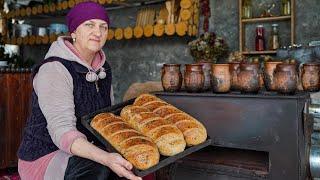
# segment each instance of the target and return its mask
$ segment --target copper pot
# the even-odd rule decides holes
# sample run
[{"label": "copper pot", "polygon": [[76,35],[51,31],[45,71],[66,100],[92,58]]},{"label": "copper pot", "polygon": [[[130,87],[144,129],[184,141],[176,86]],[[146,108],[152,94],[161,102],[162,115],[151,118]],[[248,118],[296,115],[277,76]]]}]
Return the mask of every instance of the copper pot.
[{"label": "copper pot", "polygon": [[283,62],[275,61],[271,62],[271,61],[269,62],[265,62],[264,65],[264,82],[266,90],[271,91],[276,91],[276,87],[274,77],[274,72],[276,68],[277,65]]},{"label": "copper pot", "polygon": [[238,75],[240,71],[240,62],[230,62],[229,65],[229,69],[231,76],[231,90],[240,90],[240,88],[238,84]]},{"label": "copper pot", "polygon": [[204,75],[204,82],[203,91],[207,91],[211,89],[212,85],[212,81],[211,77],[212,71],[212,64],[211,62],[201,61],[197,63],[202,65],[202,67]]},{"label": "copper pot", "polygon": [[290,94],[295,92],[297,87],[297,77],[296,64],[292,64],[282,63],[283,64],[278,64],[274,73],[274,75],[276,87],[277,92],[281,93]]},{"label": "copper pot", "polygon": [[229,69],[229,64],[213,64],[212,67],[212,79],[213,91],[216,92],[220,93],[224,93],[229,91],[231,87],[231,75]]},{"label": "copper pot", "polygon": [[303,64],[301,72],[301,78],[303,89],[303,90],[308,91],[318,91],[319,89],[319,64],[315,63],[305,63],[307,64]]},{"label": "copper pot", "polygon": [[182,75],[180,69],[181,64],[164,64],[162,68],[162,72],[161,77],[162,84],[164,91],[171,92],[175,92],[180,90],[182,83]]},{"label": "copper pot", "polygon": [[204,82],[204,75],[201,64],[186,64],[185,72],[184,74],[184,78],[185,88],[187,92],[199,92],[203,90]]},{"label": "copper pot", "polygon": [[240,66],[240,71],[238,75],[238,81],[240,89],[242,93],[254,93],[258,92],[260,88],[259,79],[259,64],[255,63],[241,63]]}]

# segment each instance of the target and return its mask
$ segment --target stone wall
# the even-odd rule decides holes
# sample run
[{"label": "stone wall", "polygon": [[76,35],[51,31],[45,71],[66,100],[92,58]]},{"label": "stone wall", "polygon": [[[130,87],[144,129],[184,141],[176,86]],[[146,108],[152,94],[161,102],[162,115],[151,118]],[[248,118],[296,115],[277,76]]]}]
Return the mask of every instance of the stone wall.
[{"label": "stone wall", "polygon": [[[108,60],[112,66],[113,72],[113,80],[116,102],[121,102],[125,92],[131,84],[135,82],[156,81],[160,81],[160,69],[163,63],[179,63],[184,64],[193,62],[192,58],[189,54],[187,43],[191,39],[186,37],[175,37],[151,38],[147,38],[117,41],[113,40],[107,43],[103,50],[106,52]],[[216,32],[216,34],[225,38],[231,50],[238,50],[238,19],[238,0],[211,0],[211,9],[210,30]],[[319,29],[320,19],[320,0],[296,0],[296,43],[301,44],[306,44],[312,40],[320,40],[320,33]],[[134,25],[136,13],[139,8],[131,8],[118,11],[110,11],[112,27],[125,27],[129,25]],[[33,47],[27,46],[23,48],[23,53],[25,57],[30,57],[39,62],[43,58],[49,46],[39,46]],[[281,33],[281,39],[285,39],[289,32],[289,25],[286,21],[280,25]],[[253,33],[255,25],[248,26],[246,32],[248,38],[247,42],[251,42],[254,37]],[[253,0],[254,4],[259,6],[271,2],[280,2],[277,0]],[[266,24],[267,31],[270,24]],[[46,20],[46,24],[51,22]],[[278,4],[275,8],[279,8]]]}]

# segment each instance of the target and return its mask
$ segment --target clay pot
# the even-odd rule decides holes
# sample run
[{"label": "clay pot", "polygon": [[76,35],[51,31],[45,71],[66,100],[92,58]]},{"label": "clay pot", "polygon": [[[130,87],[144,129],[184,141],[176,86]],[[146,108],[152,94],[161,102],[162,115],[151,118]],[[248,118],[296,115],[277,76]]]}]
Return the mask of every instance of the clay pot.
[{"label": "clay pot", "polygon": [[231,90],[240,90],[240,88],[238,84],[238,75],[240,71],[240,62],[232,62],[230,63],[229,64],[229,69],[231,76]]},{"label": "clay pot", "polygon": [[264,65],[264,82],[266,90],[271,91],[276,91],[276,87],[274,77],[274,72],[276,68],[277,65],[283,62],[276,61],[278,62],[275,61],[273,62],[265,62]]},{"label": "clay pot", "polygon": [[303,64],[301,72],[301,79],[303,90],[312,92],[314,91],[318,91],[319,89],[319,64],[315,63],[305,63],[307,64]]},{"label": "clay pot", "polygon": [[258,92],[260,88],[259,81],[259,64],[255,63],[241,63],[240,66],[240,71],[238,75],[238,82],[240,89],[241,92],[244,93],[256,93]]},{"label": "clay pot", "polygon": [[291,64],[281,63],[283,64],[278,64],[274,73],[274,75],[276,87],[277,92],[287,94],[291,94],[295,92],[297,87],[297,77],[296,64]]},{"label": "clay pot", "polygon": [[212,64],[211,62],[201,61],[196,64],[201,64],[202,66],[203,71],[204,75],[204,82],[203,91],[207,91],[211,89],[212,85],[212,81],[211,77],[212,71]]},{"label": "clay pot", "polygon": [[204,82],[204,75],[201,64],[186,64],[184,75],[184,80],[185,88],[187,92],[200,92],[203,90]]},{"label": "clay pot", "polygon": [[164,91],[171,92],[176,92],[180,90],[182,83],[182,75],[180,69],[181,64],[164,64],[162,68],[162,72],[161,77],[162,84]]},{"label": "clay pot", "polygon": [[220,93],[224,93],[229,91],[231,87],[231,75],[229,69],[229,64],[213,64],[212,67],[212,79],[213,91],[216,92]]}]

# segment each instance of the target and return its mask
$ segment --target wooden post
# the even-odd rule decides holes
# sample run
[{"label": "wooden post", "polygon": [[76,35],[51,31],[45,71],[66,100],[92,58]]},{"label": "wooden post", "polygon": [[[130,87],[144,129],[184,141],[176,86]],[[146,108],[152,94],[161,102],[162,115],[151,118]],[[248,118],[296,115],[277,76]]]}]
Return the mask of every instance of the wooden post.
[{"label": "wooden post", "polygon": [[24,17],[26,15],[26,11],[25,8],[22,8],[21,7],[20,12],[21,17]]},{"label": "wooden post", "polygon": [[115,39],[117,40],[121,40],[123,37],[123,30],[121,28],[117,28],[115,31]]},{"label": "wooden post", "polygon": [[32,15],[36,15],[37,13],[37,7],[35,6],[33,7],[32,8]]},{"label": "wooden post", "polygon": [[176,32],[179,36],[183,36],[186,35],[188,28],[188,27],[185,22],[179,22],[181,23],[177,23],[175,26],[176,30]]},{"label": "wooden post", "polygon": [[42,44],[48,44],[49,42],[49,37],[50,36],[46,35],[41,38],[42,42]]},{"label": "wooden post", "polygon": [[170,35],[174,35],[175,31],[175,25],[173,24],[168,24],[166,25],[165,26],[165,33],[170,36]]},{"label": "wooden post", "polygon": [[64,10],[68,8],[68,1],[63,1],[62,4],[62,9]]},{"label": "wooden post", "polygon": [[130,27],[128,27],[124,29],[124,38],[127,39],[131,39],[133,36],[133,29]]},{"label": "wooden post", "polygon": [[147,37],[151,37],[153,35],[154,29],[153,31],[153,26],[149,24],[145,26],[144,27],[144,36]]},{"label": "wooden post", "polygon": [[29,40],[28,36],[26,36],[22,38],[22,41],[23,45],[28,45],[28,40],[29,42],[28,38]]},{"label": "wooden post", "polygon": [[46,4],[43,6],[43,12],[47,14],[48,12],[49,14],[49,6],[50,5]]},{"label": "wooden post", "polygon": [[31,15],[32,11],[33,10],[29,7],[27,7],[26,10],[26,15],[29,16]]},{"label": "wooden post", "polygon": [[162,24],[156,24],[154,27],[154,32],[155,36],[159,37],[163,36],[165,29],[164,25]]},{"label": "wooden post", "polygon": [[43,12],[43,6],[42,5],[38,5],[37,8],[37,12],[38,14],[42,14]]},{"label": "wooden post", "polygon": [[243,51],[243,42],[244,44],[243,37],[243,31],[242,16],[242,0],[239,0],[239,10],[238,8],[239,12],[239,50],[241,54]]},{"label": "wooden post", "polygon": [[38,45],[40,45],[42,42],[42,37],[40,36],[36,36],[36,42],[34,42]]},{"label": "wooden post", "polygon": [[134,29],[134,37],[137,38],[141,38],[143,35],[143,28],[140,26],[136,26]]},{"label": "wooden post", "polygon": [[108,30],[107,40],[112,40],[114,37],[114,31],[111,29]]},{"label": "wooden post", "polygon": [[68,2],[68,6],[71,10],[72,6],[73,8],[75,4],[75,1],[73,0],[69,0]]},{"label": "wooden post", "polygon": [[50,12],[53,13],[56,11],[56,5],[53,3],[51,3],[49,7]]},{"label": "wooden post", "polygon": [[33,35],[32,34],[29,38],[29,42],[28,40],[29,44],[28,42],[29,45],[34,45],[36,40],[36,37]]},{"label": "wooden post", "polygon": [[295,42],[295,0],[291,0],[291,44],[292,46]]},{"label": "wooden post", "polygon": [[22,41],[22,37],[18,37],[17,40],[17,45],[21,45],[23,40]]},{"label": "wooden post", "polygon": [[106,0],[98,0],[99,4],[104,5],[106,2]]}]

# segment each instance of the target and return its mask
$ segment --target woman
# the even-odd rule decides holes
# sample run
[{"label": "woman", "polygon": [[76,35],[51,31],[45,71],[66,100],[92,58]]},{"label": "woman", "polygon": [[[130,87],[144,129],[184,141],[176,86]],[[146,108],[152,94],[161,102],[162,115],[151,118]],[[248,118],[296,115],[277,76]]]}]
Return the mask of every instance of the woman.
[{"label": "woman", "polygon": [[102,49],[106,41],[109,23],[109,19],[103,7],[96,3],[92,2],[82,2],[71,9],[67,16],[67,24],[72,37],[60,37],[51,46],[43,61],[34,68],[33,77],[32,110],[30,117],[27,121],[22,141],[18,153],[19,160],[18,165],[19,173],[22,179],[31,179],[35,180],[44,179],[109,179],[111,170],[121,177],[129,179],[142,179],[137,177],[130,171],[133,165],[121,157],[118,153],[109,153],[102,150],[92,143],[95,139],[90,134],[79,122],[80,117],[89,113],[110,105],[112,100],[111,79],[111,71],[109,66],[105,59],[105,55]]}]

